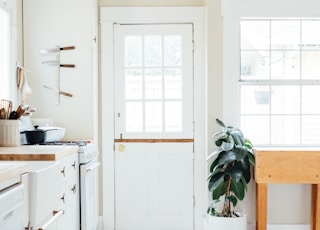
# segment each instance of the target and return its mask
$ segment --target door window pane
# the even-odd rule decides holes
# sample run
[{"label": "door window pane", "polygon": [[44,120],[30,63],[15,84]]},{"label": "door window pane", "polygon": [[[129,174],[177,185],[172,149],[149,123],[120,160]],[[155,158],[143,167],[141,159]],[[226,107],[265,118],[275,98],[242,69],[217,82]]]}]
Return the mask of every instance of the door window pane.
[{"label": "door window pane", "polygon": [[145,72],[145,98],[148,99],[161,99],[162,97],[162,70],[160,69],[146,69]]},{"label": "door window pane", "polygon": [[126,92],[125,90],[126,99],[142,99],[142,95],[143,81],[142,73],[141,69],[128,69],[130,70],[126,70],[125,82],[125,86]]},{"label": "door window pane", "polygon": [[181,44],[182,46],[181,40],[181,36],[164,36],[164,62],[165,66],[181,66],[182,58],[182,53]]},{"label": "door window pane", "polygon": [[142,65],[142,37],[140,36],[129,36],[125,37],[125,66],[130,67],[141,67]]},{"label": "door window pane", "polygon": [[174,101],[170,102],[166,102],[165,105],[165,112],[166,110],[165,119],[165,131],[170,132],[181,132],[182,130],[182,106],[180,101]]},{"label": "door window pane", "polygon": [[175,69],[165,69],[164,77],[165,81],[165,98],[168,99],[181,99],[182,97],[182,84],[181,69],[173,68]]},{"label": "door window pane", "polygon": [[126,132],[142,132],[143,130],[143,114],[142,103],[140,102],[127,102],[126,105],[126,115],[127,113],[126,120]]},{"label": "door window pane", "polygon": [[145,109],[146,116],[145,117],[146,128],[146,132],[159,132],[163,131],[163,127],[162,110],[162,103],[160,102],[146,102],[145,105],[146,108]]},{"label": "door window pane", "polygon": [[145,66],[161,66],[162,64],[162,41],[161,36],[145,36],[144,43],[145,43],[145,47],[144,51],[145,53],[144,58],[145,62]]}]

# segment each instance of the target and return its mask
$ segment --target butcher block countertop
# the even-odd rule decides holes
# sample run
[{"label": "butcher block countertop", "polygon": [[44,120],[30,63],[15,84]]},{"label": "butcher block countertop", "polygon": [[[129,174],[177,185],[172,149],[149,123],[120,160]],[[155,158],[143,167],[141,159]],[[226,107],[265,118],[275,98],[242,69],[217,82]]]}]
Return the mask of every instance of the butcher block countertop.
[{"label": "butcher block countertop", "polygon": [[50,145],[23,145],[16,147],[0,147],[0,164],[2,160],[3,161],[54,161],[75,153],[78,151],[78,146],[72,146]]},{"label": "butcher block countertop", "polygon": [[14,162],[10,163],[6,162],[6,163],[3,162],[2,164],[0,161],[0,183],[1,183],[11,178],[18,176],[27,172],[28,172],[28,167],[26,163],[18,163]]}]

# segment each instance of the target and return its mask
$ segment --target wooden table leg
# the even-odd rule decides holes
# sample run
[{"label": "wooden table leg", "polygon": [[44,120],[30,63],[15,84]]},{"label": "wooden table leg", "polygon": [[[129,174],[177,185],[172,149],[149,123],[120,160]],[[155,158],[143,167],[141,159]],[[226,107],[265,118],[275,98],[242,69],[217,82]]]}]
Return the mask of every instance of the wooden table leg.
[{"label": "wooden table leg", "polygon": [[319,195],[320,188],[320,184],[312,184],[311,204],[311,230],[320,230],[320,193]]},{"label": "wooden table leg", "polygon": [[257,184],[256,189],[256,230],[266,230],[267,222],[267,184]]}]

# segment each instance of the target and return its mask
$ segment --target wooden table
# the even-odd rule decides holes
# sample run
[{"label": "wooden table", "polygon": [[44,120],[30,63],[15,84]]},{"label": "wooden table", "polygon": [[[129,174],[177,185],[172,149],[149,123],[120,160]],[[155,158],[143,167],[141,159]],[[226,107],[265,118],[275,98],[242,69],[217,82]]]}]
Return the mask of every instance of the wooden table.
[{"label": "wooden table", "polygon": [[312,184],[311,205],[311,230],[320,230],[320,153],[320,149],[258,149],[255,153],[255,179],[257,184],[256,195],[256,230],[266,230],[267,220],[267,185],[270,183]]}]

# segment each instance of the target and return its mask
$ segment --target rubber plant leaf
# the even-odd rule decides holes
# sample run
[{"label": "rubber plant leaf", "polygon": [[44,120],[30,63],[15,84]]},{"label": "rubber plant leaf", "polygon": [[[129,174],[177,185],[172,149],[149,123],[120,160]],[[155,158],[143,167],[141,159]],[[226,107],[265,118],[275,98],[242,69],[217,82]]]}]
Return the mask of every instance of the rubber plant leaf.
[{"label": "rubber plant leaf", "polygon": [[237,203],[238,199],[234,196],[232,195],[225,198],[229,200],[230,200],[234,207],[238,204]]},{"label": "rubber plant leaf", "polygon": [[234,145],[234,143],[232,142],[222,142],[221,147],[223,150],[224,151],[229,151],[233,149]]},{"label": "rubber plant leaf", "polygon": [[217,118],[216,121],[216,123],[222,127],[226,127],[226,126],[222,121]]},{"label": "rubber plant leaf", "polygon": [[236,196],[239,200],[243,200],[245,195],[245,191],[243,183],[241,181],[237,182],[236,183],[233,179],[231,182],[231,190]]},{"label": "rubber plant leaf", "polygon": [[207,178],[207,180],[211,180],[209,179],[217,174],[222,172],[223,174],[225,171],[226,170],[222,167],[218,168],[217,168],[212,172],[211,172]]},{"label": "rubber plant leaf", "polygon": [[234,149],[235,154],[238,161],[242,160],[247,154],[248,153],[246,148],[242,146],[238,145],[236,145]]},{"label": "rubber plant leaf", "polygon": [[206,160],[209,161],[211,158],[216,157],[217,157],[219,153],[223,151],[223,149],[222,148],[218,148],[210,154],[207,158]]},{"label": "rubber plant leaf", "polygon": [[226,185],[225,183],[221,183],[216,189],[212,191],[212,199],[214,200],[218,200],[221,196],[225,194],[226,189]]},{"label": "rubber plant leaf", "polygon": [[208,188],[210,192],[214,191],[220,184],[224,182],[224,177],[225,173],[221,172],[218,173],[211,177],[208,184]]},{"label": "rubber plant leaf", "polygon": [[235,153],[231,151],[226,151],[228,152],[223,152],[223,155],[222,153],[219,160],[219,164],[221,165],[226,164],[228,164],[233,161],[237,159],[236,158]]},{"label": "rubber plant leaf", "polygon": [[233,178],[231,179],[237,182],[239,182],[242,176],[242,170],[236,163],[236,165],[230,168],[229,168],[228,172],[229,170],[229,175]]},{"label": "rubber plant leaf", "polygon": [[255,160],[254,156],[250,153],[248,154],[247,154],[249,161],[249,162],[253,167],[255,164]]},{"label": "rubber plant leaf", "polygon": [[244,186],[244,190],[247,191],[248,189],[247,183],[248,185],[248,183],[244,177],[243,175],[241,178],[241,181]]}]

